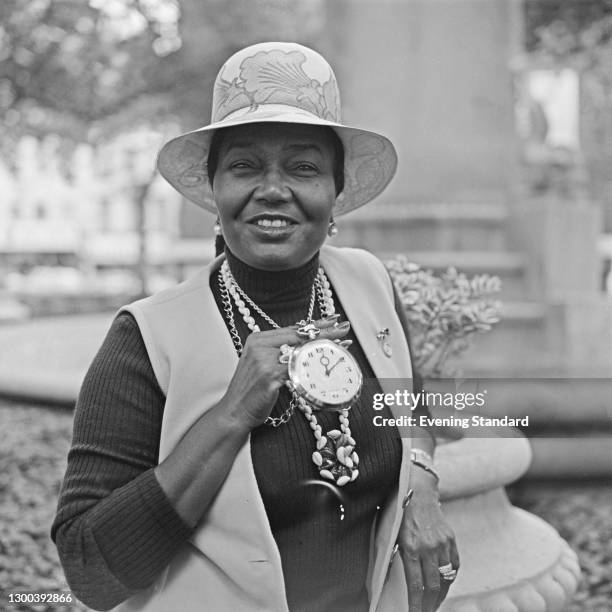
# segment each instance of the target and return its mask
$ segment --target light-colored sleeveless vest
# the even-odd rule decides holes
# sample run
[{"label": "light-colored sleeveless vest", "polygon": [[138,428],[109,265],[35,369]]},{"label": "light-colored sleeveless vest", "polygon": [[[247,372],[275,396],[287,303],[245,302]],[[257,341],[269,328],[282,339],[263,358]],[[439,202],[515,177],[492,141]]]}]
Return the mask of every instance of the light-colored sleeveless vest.
[{"label": "light-colored sleeveless vest", "polygon": [[[223,485],[194,533],[153,586],[130,598],[115,609],[119,611],[180,612],[277,612],[288,611],[280,555],[271,531],[252,465],[250,444],[248,440],[239,452]],[[209,279],[224,259],[221,255],[194,277],[177,286],[125,307],[136,319],[158,382],[166,397],[161,434],[159,462],[163,461],[195,421],[223,397],[237,364],[238,356],[209,286]],[[320,260],[342,304],[365,353],[384,390],[386,379],[407,379],[411,377],[410,355],[403,330],[395,312],[392,288],[389,277],[381,262],[364,250],[323,247]],[[402,515],[402,500],[408,488],[410,464],[409,455],[410,441],[402,430],[403,457],[398,487],[378,521],[372,544],[368,587],[372,611],[408,610],[406,586],[400,556],[389,566]],[[387,327],[393,354],[388,358],[376,334]]]}]

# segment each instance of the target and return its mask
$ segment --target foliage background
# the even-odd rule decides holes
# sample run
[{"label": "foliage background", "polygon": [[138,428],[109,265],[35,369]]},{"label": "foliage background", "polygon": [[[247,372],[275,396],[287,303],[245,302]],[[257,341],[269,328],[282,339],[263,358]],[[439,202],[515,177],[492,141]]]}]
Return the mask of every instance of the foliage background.
[{"label": "foliage background", "polygon": [[589,179],[588,186],[592,197],[603,204],[605,227],[606,232],[612,231],[612,132],[612,0],[530,0],[525,2],[525,43],[529,61],[542,67],[553,68],[570,67],[578,71],[580,78],[580,136],[582,151]]}]

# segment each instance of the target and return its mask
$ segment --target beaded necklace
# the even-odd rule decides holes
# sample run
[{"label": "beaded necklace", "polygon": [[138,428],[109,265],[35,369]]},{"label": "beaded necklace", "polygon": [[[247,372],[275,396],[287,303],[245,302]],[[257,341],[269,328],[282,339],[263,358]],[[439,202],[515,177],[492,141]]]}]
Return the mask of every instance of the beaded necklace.
[{"label": "beaded necklace", "polygon": [[[312,460],[323,478],[334,481],[338,486],[342,486],[356,479],[359,473],[357,466],[360,458],[354,450],[356,443],[351,433],[347,407],[339,412],[340,429],[331,430],[324,435],[312,408],[305,399],[292,392],[291,404],[280,417],[267,417],[264,423],[276,428],[289,421],[297,406],[308,421],[316,441],[316,449],[312,455]],[[238,284],[231,271],[226,259],[220,269],[218,279],[225,313],[229,326],[230,334],[239,357],[244,347],[236,327],[232,303],[232,299],[249,330],[254,333],[262,331],[251,313],[251,308],[276,330],[281,327],[255,303]],[[322,317],[329,317],[336,312],[329,282],[322,267],[319,267],[312,288],[307,317],[297,324],[302,325],[312,321],[315,299],[318,300]]]}]

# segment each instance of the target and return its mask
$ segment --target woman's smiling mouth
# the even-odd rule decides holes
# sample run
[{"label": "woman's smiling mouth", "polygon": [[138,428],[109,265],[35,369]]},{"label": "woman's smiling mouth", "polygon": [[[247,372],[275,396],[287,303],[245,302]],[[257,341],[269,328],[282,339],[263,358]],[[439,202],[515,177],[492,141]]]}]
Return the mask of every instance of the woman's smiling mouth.
[{"label": "woman's smiling mouth", "polygon": [[291,233],[299,223],[291,217],[284,215],[262,214],[250,218],[246,223],[257,228],[258,232],[267,236],[272,236],[277,238],[281,238]]},{"label": "woman's smiling mouth", "polygon": [[285,219],[259,219],[256,224],[261,227],[286,227],[290,223]]}]

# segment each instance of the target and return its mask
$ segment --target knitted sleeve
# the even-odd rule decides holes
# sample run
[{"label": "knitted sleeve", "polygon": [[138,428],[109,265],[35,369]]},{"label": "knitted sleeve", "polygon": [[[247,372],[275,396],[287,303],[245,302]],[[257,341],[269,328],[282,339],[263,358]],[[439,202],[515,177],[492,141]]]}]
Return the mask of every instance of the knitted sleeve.
[{"label": "knitted sleeve", "polygon": [[110,609],[136,592],[152,584],[191,533],[171,504],[157,481],[153,469],[158,463],[159,442],[165,398],[156,381],[137,323],[129,313],[122,313],[114,321],[84,380],[76,406],[72,445],[69,452],[67,469],[61,490],[56,517],[51,530],[69,584],[77,597],[94,609]]}]

